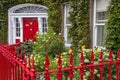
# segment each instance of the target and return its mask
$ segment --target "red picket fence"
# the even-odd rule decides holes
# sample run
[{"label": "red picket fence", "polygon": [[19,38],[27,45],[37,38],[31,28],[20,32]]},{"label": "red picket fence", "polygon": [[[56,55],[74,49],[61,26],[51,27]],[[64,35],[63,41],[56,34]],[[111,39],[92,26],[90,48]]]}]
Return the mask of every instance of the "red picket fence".
[{"label": "red picket fence", "polygon": [[[64,70],[65,71],[69,72],[68,73],[69,80],[73,80],[74,76],[74,71],[77,70],[79,71],[80,80],[84,80],[85,72],[86,69],[89,69],[90,75],[90,79],[87,80],[95,80],[94,75],[96,67],[100,68],[99,69],[99,79],[102,80],[103,80],[103,72],[107,70],[108,74],[105,75],[107,75],[107,79],[105,80],[112,80],[112,70],[113,70],[112,66],[115,65],[116,72],[116,80],[120,80],[120,50],[119,48],[117,56],[116,61],[114,61],[112,60],[113,56],[112,55],[112,50],[110,50],[109,57],[108,56],[108,61],[103,61],[103,53],[101,49],[99,60],[99,63],[94,63],[94,52],[92,52],[90,58],[90,62],[89,64],[85,64],[84,60],[85,58],[83,53],[81,53],[80,60],[80,62],[78,66],[74,66],[73,64],[74,60],[73,61],[73,56],[71,53],[70,57],[69,64],[70,62],[69,67],[65,68],[62,68],[62,62],[61,55],[58,56],[58,68],[55,70],[50,70],[49,65],[50,67],[50,62],[47,54],[46,56],[45,67],[45,71],[41,72],[37,72],[35,71],[34,62],[34,56],[32,56],[32,67],[30,64],[30,55],[28,55],[28,57],[25,54],[23,58],[23,54],[20,47],[20,44],[14,44],[12,45],[0,46],[0,80],[36,80],[36,75],[44,74],[44,80],[50,80],[50,75],[53,73],[57,73],[57,75],[56,79],[59,80],[63,80],[62,78]],[[106,65],[109,66],[108,69],[105,70],[104,68]],[[26,58],[27,57],[27,61]]]},{"label": "red picket fence", "polygon": [[[21,56],[17,56],[16,53],[17,53],[17,49],[16,48],[21,44],[16,44],[14,45],[10,45],[2,47],[4,46],[0,46],[0,80],[36,80],[36,76],[34,64],[34,56],[32,56],[32,67],[30,64],[30,56],[28,56],[28,59],[26,62],[26,57],[27,57],[25,54],[24,57],[23,61]],[[21,52],[22,51],[19,51],[19,55]],[[18,50],[20,50],[19,48]]]},{"label": "red picket fence", "polygon": [[108,56],[108,61],[103,61],[103,55],[104,55],[101,49],[99,60],[99,63],[94,63],[94,52],[91,53],[90,60],[90,64],[85,64],[84,61],[84,55],[85,54],[81,53],[80,60],[80,65],[78,66],[74,66],[73,63],[73,56],[71,53],[70,58],[69,63],[70,61],[69,67],[65,68],[62,68],[62,62],[61,57],[59,54],[58,61],[58,69],[56,70],[50,70],[49,68],[50,62],[47,54],[47,57],[46,55],[45,67],[45,71],[43,72],[37,72],[38,75],[43,74],[45,75],[45,80],[50,80],[50,74],[55,73],[57,73],[57,80],[63,80],[62,77],[62,75],[64,71],[68,71],[69,73],[68,78],[69,76],[69,80],[73,80],[74,76],[74,72],[75,70],[79,70],[80,80],[84,80],[85,72],[86,69],[89,69],[90,75],[90,79],[87,80],[94,80],[94,73],[95,71],[93,70],[97,67],[99,67],[99,73],[100,77],[99,75],[99,80],[103,80],[103,72],[107,70],[104,70],[104,68],[106,65],[109,66],[108,69],[108,74],[104,74],[108,77],[107,78],[106,80],[112,80],[112,65],[115,65],[116,67],[116,80],[120,80],[120,71],[119,73],[120,69],[120,50],[119,48],[116,61],[112,61],[112,50],[110,50],[109,57]]}]

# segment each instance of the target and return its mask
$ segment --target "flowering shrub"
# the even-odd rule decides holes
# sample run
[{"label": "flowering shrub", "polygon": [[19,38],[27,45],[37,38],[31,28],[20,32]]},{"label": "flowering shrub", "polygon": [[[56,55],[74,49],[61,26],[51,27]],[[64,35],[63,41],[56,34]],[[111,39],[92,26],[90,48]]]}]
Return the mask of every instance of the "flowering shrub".
[{"label": "flowering shrub", "polygon": [[58,35],[51,30],[53,29],[49,29],[47,33],[38,33],[37,40],[37,41],[34,46],[34,53],[37,54],[44,54],[44,56],[47,52],[48,54],[49,55],[55,57],[57,53],[58,54],[61,53],[65,51],[64,41],[61,35]]},{"label": "flowering shrub", "polygon": [[45,56],[37,54],[35,54],[34,59],[35,57],[35,61],[36,71],[44,71],[45,69],[44,63],[45,61]]}]

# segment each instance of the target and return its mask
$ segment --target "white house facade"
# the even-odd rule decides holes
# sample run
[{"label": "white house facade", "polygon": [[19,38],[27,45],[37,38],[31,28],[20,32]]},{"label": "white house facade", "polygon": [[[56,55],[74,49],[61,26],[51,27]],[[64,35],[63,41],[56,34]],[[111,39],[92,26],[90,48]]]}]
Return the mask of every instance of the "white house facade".
[{"label": "white house facade", "polygon": [[35,40],[35,36],[38,31],[42,32],[46,32],[48,27],[47,24],[47,19],[48,15],[47,11],[47,7],[40,5],[35,4],[31,4],[27,3],[28,4],[23,4],[17,5],[13,7],[8,10],[8,43],[11,44],[19,42],[23,42],[23,41],[28,39]]}]

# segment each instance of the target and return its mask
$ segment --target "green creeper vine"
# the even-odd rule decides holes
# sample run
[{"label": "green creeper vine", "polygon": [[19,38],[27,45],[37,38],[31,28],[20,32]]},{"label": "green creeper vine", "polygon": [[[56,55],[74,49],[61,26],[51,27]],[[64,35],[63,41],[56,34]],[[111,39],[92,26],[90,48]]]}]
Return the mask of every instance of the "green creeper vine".
[{"label": "green creeper vine", "polygon": [[90,33],[89,20],[88,22],[89,18],[88,15],[89,17],[89,10],[88,12],[89,8],[89,0],[77,0],[75,1],[71,1],[71,5],[70,18],[69,18],[72,24],[69,32],[71,37],[72,37],[73,40],[72,41],[73,49],[74,47],[76,51],[76,49],[81,49],[81,46],[85,45],[88,49],[90,46]]},{"label": "green creeper vine", "polygon": [[50,1],[46,1],[46,4],[49,9],[48,10],[48,21],[49,27],[53,27],[53,29],[56,33],[60,33],[61,28],[62,16],[62,9],[61,4],[62,4],[59,0],[53,1],[55,0],[48,0]]},{"label": "green creeper vine", "polygon": [[113,53],[117,53],[117,51],[120,47],[120,0],[111,0],[110,3],[109,7],[108,8],[108,20],[106,25],[106,29],[107,33],[105,44],[107,49],[108,49],[112,48],[113,52]]}]

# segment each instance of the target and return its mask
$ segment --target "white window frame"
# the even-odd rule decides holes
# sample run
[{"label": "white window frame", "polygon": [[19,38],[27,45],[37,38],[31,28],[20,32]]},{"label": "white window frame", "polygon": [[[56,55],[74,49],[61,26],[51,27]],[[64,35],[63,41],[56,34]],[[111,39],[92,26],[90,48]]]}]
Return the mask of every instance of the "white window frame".
[{"label": "white window frame", "polygon": [[[67,35],[68,29],[67,28],[72,25],[70,24],[72,23],[68,24],[66,23],[67,19],[67,18],[69,14],[68,12],[68,15],[67,14],[67,9],[69,8],[65,7],[70,4],[68,3],[67,2],[64,6],[64,35],[65,45],[66,47],[70,47],[72,45],[69,43],[67,43],[68,39],[68,33]],[[68,11],[69,12],[69,9]]]},{"label": "white window frame", "polygon": [[[18,38],[21,36],[20,32],[21,34],[20,30],[21,31],[20,27],[21,29],[20,25],[21,27],[19,18],[16,18],[15,17],[15,21],[16,27],[15,25],[16,29],[16,38]],[[18,21],[16,20],[18,19]]]},{"label": "white window frame", "polygon": [[[103,47],[102,46],[98,46],[97,44],[97,26],[105,26],[105,22],[108,20],[99,20],[103,22],[99,23],[98,24],[96,19],[97,17],[96,13],[98,12],[97,9],[96,8],[97,0],[94,0],[94,5],[93,12],[94,10],[93,15],[93,47],[97,46],[99,47]],[[108,10],[100,10],[99,12],[106,11]],[[106,9],[107,9],[107,8],[106,7]]]},{"label": "white window frame", "polygon": [[[42,21],[41,28],[41,32],[46,33],[47,33],[48,29],[47,19],[47,17],[41,17],[41,23]],[[43,22],[43,18],[47,20]],[[42,30],[45,30],[46,27],[47,30],[45,32]]]}]

